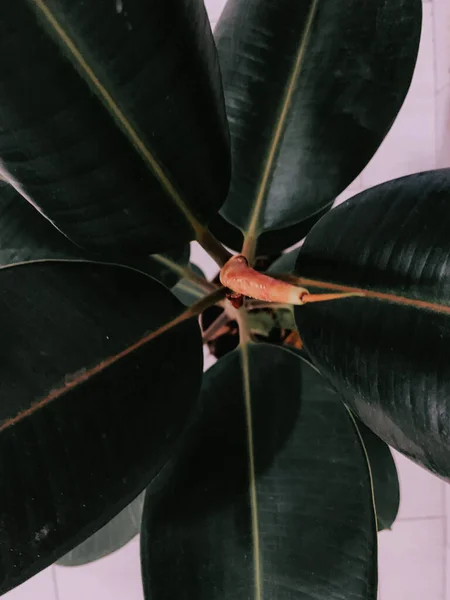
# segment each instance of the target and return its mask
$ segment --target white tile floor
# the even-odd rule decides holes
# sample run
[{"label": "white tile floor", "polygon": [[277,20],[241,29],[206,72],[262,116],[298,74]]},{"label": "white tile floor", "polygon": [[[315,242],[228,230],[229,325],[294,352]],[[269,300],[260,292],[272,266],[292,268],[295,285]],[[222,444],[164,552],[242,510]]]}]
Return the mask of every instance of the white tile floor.
[{"label": "white tile floor", "polygon": [[[365,188],[388,179],[431,168],[450,166],[450,0],[424,0],[424,23],[418,64],[411,89],[395,124],[370,164],[341,197],[345,198]],[[391,531],[380,533],[380,600],[450,600],[450,578],[446,575],[450,567],[450,487],[400,455],[395,454],[400,474],[401,492],[401,508],[398,520]],[[72,568],[52,567],[4,596],[5,600],[97,600],[142,600],[139,566],[138,543],[135,539],[123,549],[109,557],[85,567]],[[205,0],[213,26],[219,16],[225,0]],[[214,265],[209,263],[203,265],[208,273],[213,273]]]}]

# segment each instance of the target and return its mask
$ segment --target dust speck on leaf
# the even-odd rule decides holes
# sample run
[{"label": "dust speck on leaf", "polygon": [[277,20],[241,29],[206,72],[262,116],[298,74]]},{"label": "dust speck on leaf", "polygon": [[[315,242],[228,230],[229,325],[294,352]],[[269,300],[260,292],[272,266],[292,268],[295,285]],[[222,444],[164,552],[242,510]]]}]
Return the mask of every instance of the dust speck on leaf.
[{"label": "dust speck on leaf", "polygon": [[123,8],[123,0],[115,0],[116,11],[118,15],[119,14],[122,12]]},{"label": "dust speck on leaf", "polygon": [[44,525],[39,531],[35,533],[35,542],[39,542],[46,538],[50,532],[50,526],[48,525]]}]

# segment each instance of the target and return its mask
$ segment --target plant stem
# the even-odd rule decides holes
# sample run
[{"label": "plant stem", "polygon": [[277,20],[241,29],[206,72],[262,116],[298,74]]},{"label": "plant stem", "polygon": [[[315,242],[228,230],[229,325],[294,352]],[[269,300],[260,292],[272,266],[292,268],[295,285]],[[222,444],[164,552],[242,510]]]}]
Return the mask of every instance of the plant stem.
[{"label": "plant stem", "polygon": [[244,345],[251,342],[251,336],[248,325],[246,308],[242,307],[241,309],[237,310],[237,319],[239,327],[239,331],[240,345]]},{"label": "plant stem", "polygon": [[203,344],[214,340],[217,336],[221,329],[225,327],[230,320],[228,315],[224,310],[217,318],[203,333]]},{"label": "plant stem", "polygon": [[242,248],[241,253],[247,260],[249,265],[253,265],[256,257],[256,249],[257,239],[256,235],[247,234],[244,239]]},{"label": "plant stem", "polygon": [[219,266],[223,267],[232,256],[226,249],[214,236],[207,227],[196,227],[196,240]]},{"label": "plant stem", "polygon": [[207,293],[214,292],[221,287],[217,284],[209,281],[201,277],[196,273],[189,267],[185,267],[185,278],[189,280],[200,288]]},{"label": "plant stem", "polygon": [[221,270],[220,275],[220,280],[223,285],[238,294],[266,302],[274,302],[284,304],[301,305],[312,303],[335,300],[352,296],[365,296],[363,291],[356,291],[320,294],[310,294],[309,290],[259,272],[249,266],[248,260],[242,255],[236,255],[231,258]]},{"label": "plant stem", "polygon": [[252,310],[269,308],[274,310],[285,309],[291,309],[291,304],[285,303],[266,302],[262,301],[254,300],[249,300],[246,308],[250,311]]},{"label": "plant stem", "polygon": [[233,291],[252,298],[266,302],[273,302],[285,304],[302,304],[302,297],[308,293],[308,290],[293,285],[273,278],[257,271],[249,266],[248,260],[242,255],[238,255],[232,257],[221,270],[220,275],[220,280],[223,285]]},{"label": "plant stem", "polygon": [[184,267],[167,257],[161,254],[155,254],[150,257],[170,269],[181,277],[190,281],[198,285],[201,289],[207,293],[215,291],[219,286],[201,277],[189,267]]},{"label": "plant stem", "polygon": [[223,300],[226,294],[226,288],[220,287],[215,290],[208,295],[194,303],[185,313],[190,313],[186,318],[197,316],[205,310]]}]

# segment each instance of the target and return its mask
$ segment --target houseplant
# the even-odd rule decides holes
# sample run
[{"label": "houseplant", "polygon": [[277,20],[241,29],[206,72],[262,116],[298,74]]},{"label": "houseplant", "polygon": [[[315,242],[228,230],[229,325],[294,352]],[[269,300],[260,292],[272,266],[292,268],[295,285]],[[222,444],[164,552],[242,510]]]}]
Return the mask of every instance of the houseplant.
[{"label": "houseplant", "polygon": [[[1,66],[0,127],[1,185],[2,329],[6,345],[2,365],[0,591],[6,591],[57,560],[74,564],[100,556],[79,546],[133,501],[137,514],[146,488],[141,528],[143,584],[147,598],[376,598],[376,527],[390,526],[398,503],[395,471],[386,442],[444,478],[448,476],[447,343],[448,170],[424,173],[374,187],[330,211],[334,199],[366,165],[388,131],[405,97],[413,73],[420,32],[421,1],[336,2],[331,0],[229,0],[213,37],[202,4],[191,0],[69,2],[65,0],[21,0],[5,8],[0,19]],[[187,244],[196,238],[222,268],[219,280],[210,282],[188,265]],[[202,338],[220,359],[202,376]],[[306,236],[302,249],[279,255]]]}]

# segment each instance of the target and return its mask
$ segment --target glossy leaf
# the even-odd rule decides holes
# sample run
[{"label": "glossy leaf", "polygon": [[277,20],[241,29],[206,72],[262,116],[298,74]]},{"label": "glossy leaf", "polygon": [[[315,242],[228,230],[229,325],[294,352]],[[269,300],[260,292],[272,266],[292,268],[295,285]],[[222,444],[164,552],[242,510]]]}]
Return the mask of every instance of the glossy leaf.
[{"label": "glossy leaf", "polygon": [[140,530],[144,497],[144,491],[109,522],[93,535],[60,559],[57,564],[68,567],[79,566],[92,562],[109,555],[122,547],[139,534]]},{"label": "glossy leaf", "polygon": [[229,0],[214,31],[220,59],[227,111],[231,134],[233,172],[230,193],[220,212],[227,221],[253,238],[265,231],[295,225],[331,204],[338,194],[346,188],[370,160],[393,123],[408,90],[416,60],[421,28],[421,0],[374,0],[365,4],[357,0]]},{"label": "glossy leaf", "polygon": [[141,256],[163,251],[194,238],[194,230],[215,215],[225,198],[229,183],[228,130],[224,110],[218,63],[208,19],[202,2],[166,0],[127,0],[121,3],[110,0],[82,3],[65,0],[19,0],[4,7],[0,24],[0,154],[3,174],[75,243],[88,250]]},{"label": "glossy leaf", "polygon": [[368,457],[370,465],[374,491],[378,531],[391,528],[397,516],[400,503],[400,490],[398,476],[396,466],[389,446],[385,443],[358,419],[356,424],[362,438]]},{"label": "glossy leaf", "polygon": [[58,559],[98,530],[135,498],[161,471],[176,451],[197,399],[202,373],[202,348],[199,327],[193,318],[157,336],[157,330],[182,313],[183,307],[166,288],[155,280],[129,269],[91,263],[41,262],[0,269],[0,324],[2,335],[0,430],[0,594],[12,588]]},{"label": "glossy leaf", "polygon": [[[277,253],[295,244],[303,239],[322,216],[328,212],[331,208],[331,203],[329,206],[310,217],[293,226],[266,231],[259,236],[257,241],[256,252],[257,256]],[[224,218],[218,213],[211,222],[209,228],[214,235],[225,245],[236,252],[240,252],[243,246],[244,238],[242,232]]]},{"label": "glossy leaf", "polygon": [[285,253],[275,261],[269,268],[267,272],[273,275],[277,275],[290,274],[295,270],[295,266],[299,252],[300,252],[300,248],[295,248],[289,252]]},{"label": "glossy leaf", "polygon": [[300,251],[296,267],[302,285],[334,290],[365,290],[366,297],[305,305],[295,309],[297,327],[307,350],[322,373],[329,378],[361,420],[389,445],[441,476],[450,479],[450,372],[447,365],[450,352],[450,238],[450,169],[422,173],[392,181],[365,191],[331,211],[310,233]]},{"label": "glossy leaf", "polygon": [[[0,182],[0,265],[2,266],[35,260],[52,259],[60,259],[75,260],[79,259],[92,260],[98,259],[98,255],[90,253],[76,246],[45,218],[10,185]],[[188,263],[190,250],[188,245],[173,249],[162,255],[145,256],[128,260],[128,265],[156,278],[168,286],[174,285],[181,277],[179,269]]]},{"label": "glossy leaf", "polygon": [[[175,285],[172,291],[175,296],[186,306],[190,306],[205,296],[206,294],[205,290],[200,287],[196,282],[186,278],[183,278]],[[204,273],[196,265],[190,264],[190,267],[194,274],[206,280]]]},{"label": "glossy leaf", "polygon": [[179,246],[171,249],[164,253],[145,256],[124,261],[126,266],[132,267],[154,277],[169,287],[173,286],[179,281],[183,274],[183,270],[188,264],[190,253],[190,248],[187,243],[185,246]]},{"label": "glossy leaf", "polygon": [[348,597],[370,600],[376,598],[376,535],[370,482],[366,460],[356,431],[347,411],[336,395],[315,370],[287,350],[262,344],[246,346],[224,357],[205,374],[201,394],[202,408],[190,448],[186,448],[164,494],[146,497],[141,537],[143,579],[146,598],[163,600],[276,598],[282,600],[298,597],[321,599]]},{"label": "glossy leaf", "polygon": [[[377,526],[378,531],[391,528],[397,516],[400,502],[400,490],[397,469],[389,446],[376,435],[363,423],[353,415],[354,420],[361,438],[370,465],[375,504],[376,508]],[[313,368],[315,368],[309,356],[305,350],[287,346],[286,349],[298,356],[305,362]]]}]

